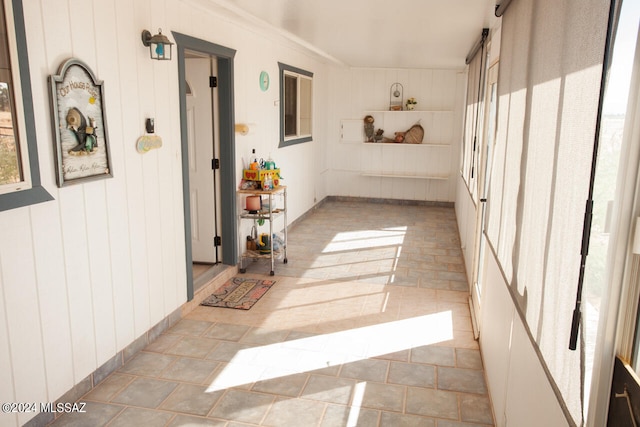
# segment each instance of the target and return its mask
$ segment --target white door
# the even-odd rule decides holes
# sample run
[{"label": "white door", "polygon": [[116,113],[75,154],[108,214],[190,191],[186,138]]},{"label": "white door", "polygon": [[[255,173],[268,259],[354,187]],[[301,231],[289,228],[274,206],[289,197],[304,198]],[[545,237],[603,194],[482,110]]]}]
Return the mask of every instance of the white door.
[{"label": "white door", "polygon": [[215,248],[214,243],[219,217],[216,213],[216,195],[220,193],[215,190],[215,178],[211,160],[215,158],[214,149],[218,139],[214,127],[214,91],[209,87],[210,76],[214,75],[215,61],[210,56],[185,59],[185,68],[187,79],[187,83],[191,93],[187,95],[187,115],[190,195],[192,247],[192,254],[193,262],[217,264],[219,246]]}]

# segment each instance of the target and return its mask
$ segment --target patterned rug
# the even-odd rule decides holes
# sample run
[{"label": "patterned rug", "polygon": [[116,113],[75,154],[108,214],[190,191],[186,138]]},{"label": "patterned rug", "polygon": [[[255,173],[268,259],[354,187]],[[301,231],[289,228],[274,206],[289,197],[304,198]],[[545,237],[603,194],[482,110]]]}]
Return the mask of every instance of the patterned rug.
[{"label": "patterned rug", "polygon": [[211,295],[201,302],[201,305],[205,306],[231,308],[236,309],[249,310],[276,282],[272,280],[266,280],[251,278],[244,278],[234,277],[221,286]]}]

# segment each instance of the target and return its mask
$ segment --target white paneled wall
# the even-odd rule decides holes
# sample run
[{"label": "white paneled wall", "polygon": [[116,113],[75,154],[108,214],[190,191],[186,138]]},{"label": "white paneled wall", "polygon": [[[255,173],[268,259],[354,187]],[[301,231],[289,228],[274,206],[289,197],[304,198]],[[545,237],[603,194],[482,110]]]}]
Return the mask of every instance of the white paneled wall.
[{"label": "white paneled wall", "polygon": [[[186,269],[185,260],[178,81],[177,61],[152,61],[139,36],[144,28],[155,33],[159,26],[168,37],[174,31],[235,49],[235,114],[237,123],[250,123],[249,136],[236,135],[237,169],[242,167],[241,157],[254,147],[264,158],[271,154],[282,171],[289,189],[290,220],[295,219],[327,194],[321,175],[327,169],[324,143],[329,98],[327,76],[328,65],[281,39],[207,9],[211,5],[199,1],[99,0],[23,0],[42,182],[55,201],[0,213],[0,372],[0,399],[4,402],[53,402],[186,301]],[[84,61],[104,83],[105,105],[114,178],[61,188],[56,187],[47,77],[57,73],[58,66],[71,56]],[[278,150],[278,60],[314,72],[316,122],[313,142]],[[156,133],[163,138],[163,148],[141,155],[135,151],[135,142],[144,132],[145,118],[155,117]],[[0,414],[0,425],[22,425],[35,414]],[[257,77],[263,69],[270,73],[272,84],[267,93],[260,90]]]},{"label": "white paneled wall", "polygon": [[[329,190],[331,194],[345,196],[454,202],[456,192],[456,178],[458,174],[466,76],[464,70],[350,69],[334,70],[331,76],[332,85],[337,89],[333,99],[328,131],[330,148],[328,155],[330,167]],[[383,129],[385,138],[393,138],[395,132],[405,131],[418,122],[425,130],[423,144],[364,143],[362,138],[343,139],[340,128],[342,122],[362,121],[366,115],[373,115],[375,129]],[[403,100],[413,96],[418,102],[415,111],[388,111],[391,86],[397,82],[402,85]]]}]

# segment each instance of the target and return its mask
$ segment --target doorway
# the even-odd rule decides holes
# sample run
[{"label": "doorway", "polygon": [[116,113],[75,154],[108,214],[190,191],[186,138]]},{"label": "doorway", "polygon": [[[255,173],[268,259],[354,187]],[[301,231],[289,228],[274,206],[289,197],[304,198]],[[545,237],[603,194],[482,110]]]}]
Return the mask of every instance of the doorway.
[{"label": "doorway", "polygon": [[191,238],[194,280],[197,288],[198,279],[210,269],[221,262],[220,221],[220,183],[218,177],[218,172],[212,159],[216,159],[220,149],[219,126],[217,115],[219,106],[216,86],[211,84],[211,76],[217,76],[217,58],[209,54],[186,50],[185,55],[187,126],[189,163],[189,190],[191,214]]},{"label": "doorway", "polygon": [[234,50],[175,32],[173,35],[177,45],[180,104],[183,192],[187,300],[193,299],[195,291],[229,266],[237,264],[237,228],[235,190],[235,148],[233,86],[233,64]]}]

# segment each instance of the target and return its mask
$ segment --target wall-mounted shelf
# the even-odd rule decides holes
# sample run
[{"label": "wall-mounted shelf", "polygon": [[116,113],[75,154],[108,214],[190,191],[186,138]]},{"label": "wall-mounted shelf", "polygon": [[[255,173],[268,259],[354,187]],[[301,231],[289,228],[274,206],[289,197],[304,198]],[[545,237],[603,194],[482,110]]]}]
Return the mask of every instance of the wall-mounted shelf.
[{"label": "wall-mounted shelf", "polygon": [[378,172],[362,172],[361,176],[375,177],[390,178],[415,179],[428,180],[448,180],[449,176],[439,176],[417,175],[410,175],[394,173]]},{"label": "wall-mounted shelf", "polygon": [[384,147],[389,146],[403,146],[420,147],[441,148],[445,148],[450,147],[450,144],[441,144],[423,143],[419,144],[403,143],[396,143],[390,142],[386,143],[364,142],[362,142],[363,145],[379,147],[384,146]]},{"label": "wall-mounted shelf", "polygon": [[400,111],[392,110],[368,110],[367,113],[390,113],[390,114],[409,113],[453,113],[453,110],[417,110],[413,109],[415,110],[398,110]]}]

